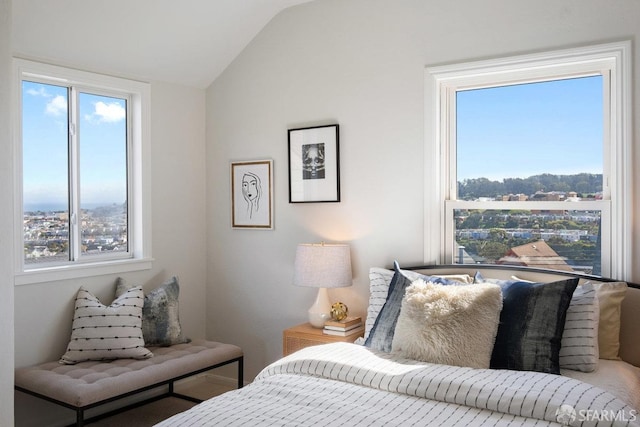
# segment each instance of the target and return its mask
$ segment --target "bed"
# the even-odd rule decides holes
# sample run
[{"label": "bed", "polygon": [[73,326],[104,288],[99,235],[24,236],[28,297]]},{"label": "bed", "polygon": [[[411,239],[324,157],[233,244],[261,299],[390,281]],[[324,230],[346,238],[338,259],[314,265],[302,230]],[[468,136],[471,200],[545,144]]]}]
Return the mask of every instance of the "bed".
[{"label": "bed", "polygon": [[584,275],[506,266],[439,266],[402,268],[396,264],[393,270],[374,268],[370,269],[370,295],[364,339],[354,343],[335,343],[305,348],[266,367],[247,387],[220,395],[162,422],[157,426],[316,426],[336,425],[359,426],[460,425],[487,426],[537,426],[554,425],[615,426],[640,425],[640,350],[636,328],[640,323],[640,288],[633,284]]}]

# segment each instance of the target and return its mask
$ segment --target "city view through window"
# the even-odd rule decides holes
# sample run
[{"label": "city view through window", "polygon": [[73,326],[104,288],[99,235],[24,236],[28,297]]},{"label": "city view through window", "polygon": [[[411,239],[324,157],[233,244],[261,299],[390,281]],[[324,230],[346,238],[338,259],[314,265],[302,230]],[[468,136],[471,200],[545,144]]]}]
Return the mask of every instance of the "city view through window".
[{"label": "city view through window", "polygon": [[[471,208],[453,210],[455,240],[454,263],[494,263],[523,265],[600,274],[602,213],[599,209],[585,208],[585,201],[603,200],[603,82],[602,75],[578,78],[460,91],[456,94],[456,166],[457,200],[472,202]],[[511,209],[502,204],[495,210],[495,202],[527,202]],[[560,202],[550,206],[548,202]],[[494,203],[492,209],[485,206]]]},{"label": "city view through window", "polygon": [[23,225],[24,261],[26,265],[45,262],[67,262],[75,260],[74,253],[79,257],[128,251],[127,182],[127,144],[126,99],[76,91],[69,87],[37,82],[23,81],[22,92]]}]

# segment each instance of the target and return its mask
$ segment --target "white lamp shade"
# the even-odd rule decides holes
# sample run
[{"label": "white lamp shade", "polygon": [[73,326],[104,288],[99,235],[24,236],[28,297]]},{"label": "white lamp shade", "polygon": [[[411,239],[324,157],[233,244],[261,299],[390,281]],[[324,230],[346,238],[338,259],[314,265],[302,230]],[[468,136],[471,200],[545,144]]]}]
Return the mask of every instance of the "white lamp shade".
[{"label": "white lamp shade", "polygon": [[352,276],[349,246],[340,244],[300,244],[297,248],[294,269],[294,284],[300,286],[314,287],[318,288],[318,294],[314,303],[308,310],[309,321],[311,325],[317,328],[322,328],[325,322],[331,318],[331,305],[326,288],[344,287],[352,285]]},{"label": "white lamp shade", "polygon": [[294,285],[321,288],[330,288],[352,286],[352,275],[350,253],[350,249],[348,245],[340,244],[301,244],[297,247],[294,271]]}]

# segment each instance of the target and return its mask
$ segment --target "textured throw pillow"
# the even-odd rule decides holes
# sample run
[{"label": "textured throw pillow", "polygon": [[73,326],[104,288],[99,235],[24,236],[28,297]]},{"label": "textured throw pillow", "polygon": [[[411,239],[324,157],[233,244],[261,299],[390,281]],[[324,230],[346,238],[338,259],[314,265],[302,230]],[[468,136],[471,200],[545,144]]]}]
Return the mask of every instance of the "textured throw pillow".
[{"label": "textured throw pillow", "polygon": [[585,283],[591,283],[595,289],[600,311],[599,318],[599,330],[598,335],[599,357],[603,359],[619,360],[620,339],[621,305],[626,293],[628,285],[624,282],[592,282]]},{"label": "textured throw pillow", "polygon": [[[174,276],[169,280],[150,292],[144,296],[144,305],[142,311],[142,329],[145,342],[147,346],[168,346],[188,342],[191,340],[183,336],[179,316],[179,285],[177,277]],[[124,279],[118,278],[116,285],[116,296],[120,295],[132,286],[127,284]]]},{"label": "textured throw pillow", "polygon": [[491,360],[491,368],[535,371],[559,374],[559,354],[566,316],[566,312],[578,282],[576,278],[549,283],[516,282],[501,286],[503,295],[503,307],[500,318],[500,322]]},{"label": "textured throw pillow", "polygon": [[364,345],[374,349],[389,352],[391,351],[393,336],[396,324],[400,311],[403,297],[405,293],[405,289],[414,281],[420,278],[426,281],[442,284],[462,284],[459,282],[435,276],[427,276],[411,271],[405,270],[401,270],[397,262],[394,262],[394,273],[390,283],[385,303],[377,316]]},{"label": "textured throw pillow", "polygon": [[585,284],[577,287],[574,292],[567,310],[565,323],[559,355],[559,364],[561,369],[568,369],[586,372],[592,372],[597,368],[599,355],[598,346],[598,331],[599,307],[595,289],[592,284]]},{"label": "textured throw pillow", "polygon": [[108,306],[103,305],[97,298],[81,286],[76,298],[71,337],[66,352],[59,361],[67,365],[89,360],[106,360],[124,358],[142,359],[154,356],[145,346],[141,329],[143,297],[142,287],[135,287],[122,294]]},{"label": "textured throw pillow", "polygon": [[500,287],[495,284],[481,284],[470,286],[449,286],[428,282],[418,279],[407,288],[398,319],[392,343],[392,350],[406,358],[433,363],[480,368],[489,368],[502,305],[502,295]]}]

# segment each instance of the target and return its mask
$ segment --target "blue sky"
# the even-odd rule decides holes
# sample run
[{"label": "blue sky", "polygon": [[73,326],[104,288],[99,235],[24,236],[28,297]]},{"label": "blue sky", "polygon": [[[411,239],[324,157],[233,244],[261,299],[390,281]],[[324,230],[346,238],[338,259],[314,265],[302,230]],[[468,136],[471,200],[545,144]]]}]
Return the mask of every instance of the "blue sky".
[{"label": "blue sky", "polygon": [[562,174],[587,173],[602,173],[603,163],[603,113],[602,76],[555,81],[457,92],[457,152],[458,180],[483,177],[495,180],[501,180],[506,177],[524,178],[543,173]]},{"label": "blue sky", "polygon": [[[63,207],[67,204],[68,184],[67,169],[68,143],[67,131],[68,113],[68,101],[67,88],[39,83],[23,82],[23,146],[24,206],[29,207],[36,205],[59,206]],[[123,203],[126,199],[126,105],[123,99],[79,93],[79,111],[78,130],[80,137],[80,159],[81,205],[86,207],[104,203]]]}]

